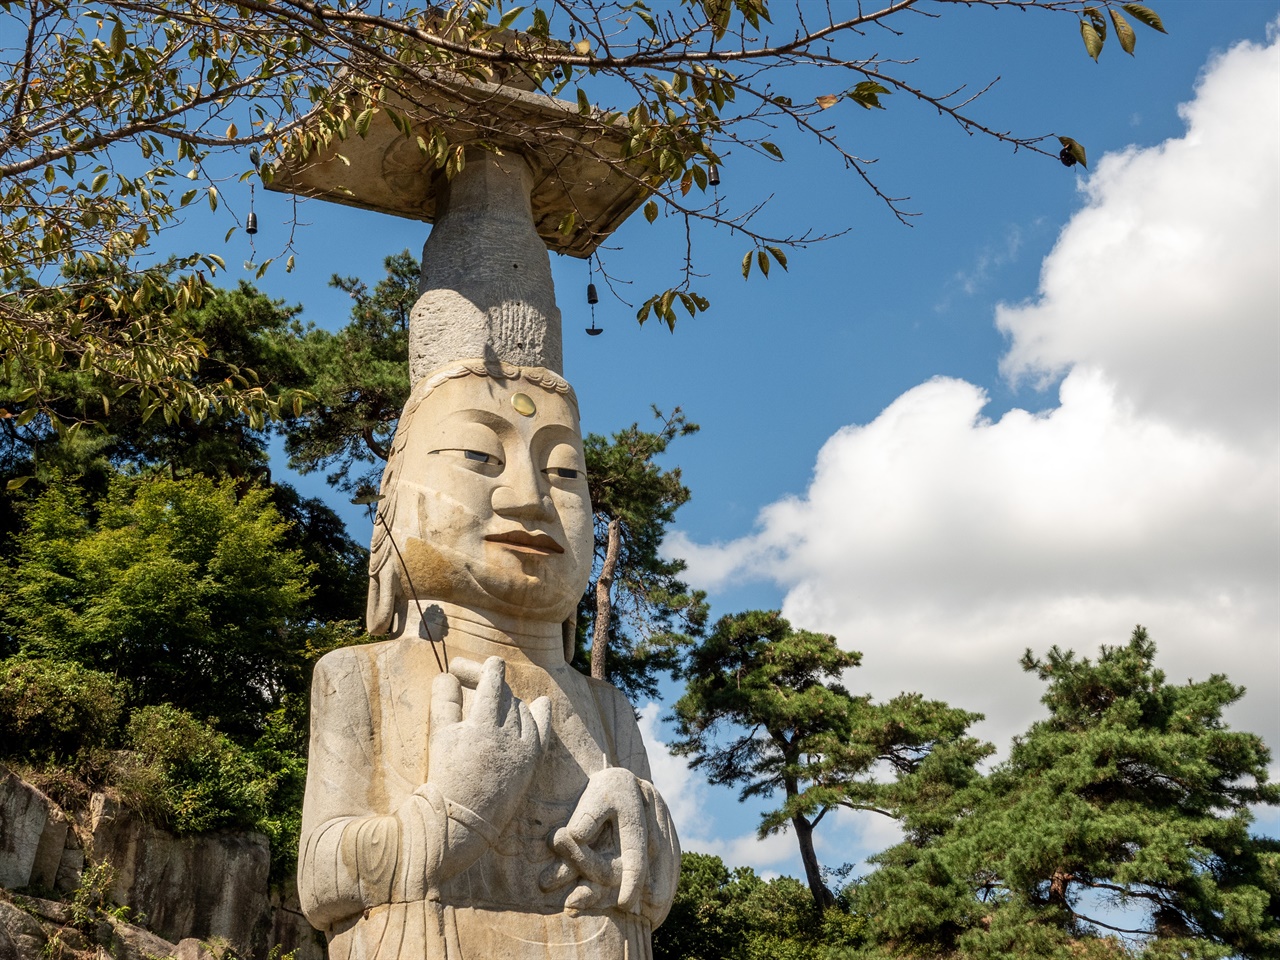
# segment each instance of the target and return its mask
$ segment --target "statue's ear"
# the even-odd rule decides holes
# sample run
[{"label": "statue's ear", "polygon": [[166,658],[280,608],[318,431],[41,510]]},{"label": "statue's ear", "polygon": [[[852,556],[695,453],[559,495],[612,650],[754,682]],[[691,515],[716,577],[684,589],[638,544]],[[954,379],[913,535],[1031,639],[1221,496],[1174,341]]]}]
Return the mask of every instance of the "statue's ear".
[{"label": "statue's ear", "polygon": [[370,573],[367,599],[366,616],[367,632],[374,636],[384,635],[390,632],[396,608],[396,589],[395,564],[383,564],[381,571]]},{"label": "statue's ear", "polygon": [[574,657],[576,642],[576,625],[577,615],[575,610],[562,624],[562,634],[564,655],[567,663],[571,663]]},{"label": "statue's ear", "polygon": [[370,551],[369,578],[366,612],[366,623],[368,634],[376,636],[388,634],[391,629],[399,597],[399,568],[389,530],[393,522],[395,504],[384,501],[379,504],[379,517],[375,525]]}]

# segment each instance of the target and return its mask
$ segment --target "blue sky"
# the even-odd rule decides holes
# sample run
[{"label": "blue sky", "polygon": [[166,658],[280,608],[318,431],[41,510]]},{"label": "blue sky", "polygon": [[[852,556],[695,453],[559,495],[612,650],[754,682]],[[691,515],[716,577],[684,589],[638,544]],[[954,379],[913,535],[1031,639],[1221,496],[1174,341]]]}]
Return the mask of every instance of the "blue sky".
[{"label": "blue sky", "polygon": [[[1015,666],[1022,649],[1059,643],[1092,654],[1099,642],[1122,643],[1136,621],[1149,627],[1173,679],[1224,672],[1251,691],[1231,719],[1280,748],[1280,288],[1280,72],[1273,38],[1280,2],[1156,3],[1170,34],[1140,30],[1135,59],[1110,44],[1097,65],[1087,60],[1072,19],[976,8],[907,19],[903,36],[871,34],[864,49],[918,62],[901,69],[913,82],[937,88],[998,82],[972,111],[1001,130],[1072,135],[1090,151],[1087,172],[969,135],[896,94],[880,112],[841,103],[826,114],[883,187],[923,214],[905,228],[834,158],[793,133],[779,131],[785,165],[738,153],[726,158],[720,191],[736,203],[771,198],[761,220],[778,233],[849,232],[790,256],[790,271],[744,282],[738,267],[746,244],[723,229],[695,230],[696,265],[712,310],[670,333],[605,295],[595,314],[606,334],[587,338],[586,264],[557,258],[553,264],[566,333],[565,371],[580,395],[585,430],[606,433],[678,404],[703,431],[672,446],[694,498],[680,513],[671,550],[689,559],[691,581],[710,590],[714,613],[780,605],[798,626],[829,631],[865,655],[849,686],[885,697],[909,688],[988,715],[979,732],[1001,746],[1038,715],[1039,686]],[[331,328],[343,324],[349,304],[326,284],[333,272],[377,280],[385,255],[422,247],[426,226],[313,202],[303,207],[295,273],[272,270],[259,286],[306,309],[303,317]],[[791,836],[754,841],[755,815],[666,755],[660,705],[642,708],[660,787],[671,800],[688,845],[767,872],[801,872]],[[646,295],[674,279],[684,250],[681,224],[635,218],[614,236],[606,266]],[[819,854],[831,865],[858,860],[893,840],[882,824],[848,818],[822,825]],[[284,199],[258,191],[261,256],[273,253],[289,211]],[[357,538],[368,535],[368,520],[314,476],[296,482],[344,511]],[[795,99],[838,91],[841,81],[819,72],[795,78]],[[229,243],[229,263],[249,255],[242,234]],[[223,199],[243,211],[247,197],[226,186]]]}]

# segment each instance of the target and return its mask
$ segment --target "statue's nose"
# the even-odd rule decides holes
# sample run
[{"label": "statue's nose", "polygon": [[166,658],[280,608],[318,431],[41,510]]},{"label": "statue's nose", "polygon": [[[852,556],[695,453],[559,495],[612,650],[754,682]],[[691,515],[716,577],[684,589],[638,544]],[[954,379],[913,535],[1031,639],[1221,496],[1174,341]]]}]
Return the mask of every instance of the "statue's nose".
[{"label": "statue's nose", "polygon": [[491,502],[494,512],[503,517],[524,520],[549,520],[555,517],[555,509],[548,489],[539,483],[540,475],[531,464],[520,464],[510,463],[504,473],[504,477],[508,482],[494,489]]}]

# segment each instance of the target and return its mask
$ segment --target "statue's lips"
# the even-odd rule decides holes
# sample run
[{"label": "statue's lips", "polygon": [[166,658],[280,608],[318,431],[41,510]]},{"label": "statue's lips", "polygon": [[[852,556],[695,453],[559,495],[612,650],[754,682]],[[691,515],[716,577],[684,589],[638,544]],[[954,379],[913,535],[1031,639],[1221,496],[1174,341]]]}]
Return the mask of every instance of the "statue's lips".
[{"label": "statue's lips", "polygon": [[564,548],[553,538],[547,534],[539,532],[530,532],[522,530],[515,530],[486,536],[485,541],[497,543],[519,550],[547,554],[564,554]]}]

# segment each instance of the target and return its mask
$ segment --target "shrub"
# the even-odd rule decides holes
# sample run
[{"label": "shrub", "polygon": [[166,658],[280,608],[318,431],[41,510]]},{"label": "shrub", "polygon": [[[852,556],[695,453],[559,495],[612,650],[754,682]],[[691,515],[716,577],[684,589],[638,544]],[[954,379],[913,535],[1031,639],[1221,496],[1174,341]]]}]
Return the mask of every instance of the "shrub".
[{"label": "shrub", "polygon": [[11,658],[0,662],[0,728],[6,732],[0,743],[0,754],[6,758],[40,765],[74,763],[85,758],[91,751],[111,747],[117,741],[127,688],[125,684],[111,676],[73,663],[39,659]]},{"label": "shrub", "polygon": [[157,823],[179,834],[234,828],[256,828],[266,814],[268,780],[250,754],[222,734],[181,709],[169,705],[145,706],[132,713],[125,737],[130,753],[121,760],[116,781],[125,803]]}]

